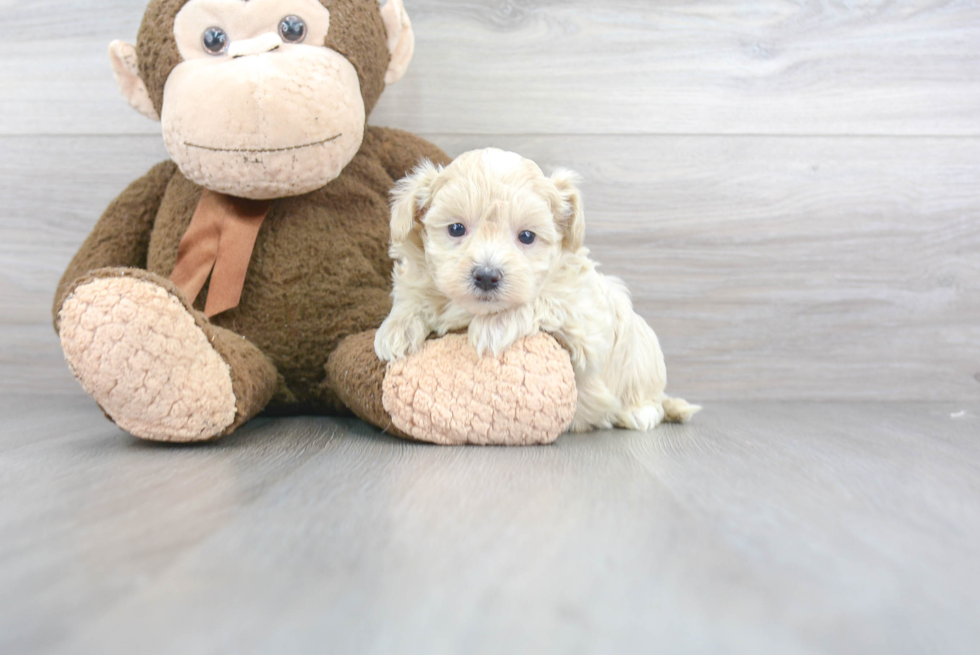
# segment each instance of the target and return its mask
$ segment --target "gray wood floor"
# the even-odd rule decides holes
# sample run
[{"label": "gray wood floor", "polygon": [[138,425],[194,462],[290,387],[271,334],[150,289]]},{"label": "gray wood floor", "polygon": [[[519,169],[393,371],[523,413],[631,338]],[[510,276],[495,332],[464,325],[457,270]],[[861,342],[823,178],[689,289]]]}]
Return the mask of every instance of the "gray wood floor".
[{"label": "gray wood floor", "polygon": [[563,437],[556,446],[530,449],[445,449],[397,441],[352,420],[317,418],[256,421],[234,437],[213,445],[182,448],[147,445],[117,431],[82,394],[53,398],[36,394],[0,398],[0,652],[7,653],[585,653],[977,653],[980,636],[980,405],[728,403],[710,406],[691,426],[666,426],[651,433],[612,432]]}]

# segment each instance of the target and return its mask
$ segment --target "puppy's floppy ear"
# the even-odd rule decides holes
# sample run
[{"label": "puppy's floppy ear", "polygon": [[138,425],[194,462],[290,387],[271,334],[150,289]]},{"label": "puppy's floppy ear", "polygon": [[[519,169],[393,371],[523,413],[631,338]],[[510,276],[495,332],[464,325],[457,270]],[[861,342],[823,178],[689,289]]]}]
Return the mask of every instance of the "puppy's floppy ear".
[{"label": "puppy's floppy ear", "polygon": [[409,176],[404,178],[398,182],[392,191],[392,211],[390,228],[392,243],[397,244],[408,240],[425,214],[432,200],[434,193],[433,185],[443,169],[426,159],[421,162]]},{"label": "puppy's floppy ear", "polygon": [[558,169],[552,174],[551,179],[558,192],[558,200],[554,207],[556,221],[563,236],[563,247],[567,250],[574,252],[581,248],[584,242],[585,228],[584,211],[581,193],[577,186],[581,183],[581,177],[575,172],[565,169]]}]

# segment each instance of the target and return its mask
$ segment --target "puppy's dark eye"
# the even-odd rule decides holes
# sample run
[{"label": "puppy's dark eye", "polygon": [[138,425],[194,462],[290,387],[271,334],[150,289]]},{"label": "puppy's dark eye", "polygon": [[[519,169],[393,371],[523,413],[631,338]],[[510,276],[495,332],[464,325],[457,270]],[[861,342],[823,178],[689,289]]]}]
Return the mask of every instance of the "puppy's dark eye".
[{"label": "puppy's dark eye", "polygon": [[458,223],[449,226],[448,230],[450,235],[455,238],[461,238],[467,234],[467,230],[464,224]]},{"label": "puppy's dark eye", "polygon": [[219,55],[223,54],[227,51],[229,44],[229,39],[225,31],[218,27],[210,27],[203,32],[202,40],[204,49],[210,54],[215,55]]},{"label": "puppy's dark eye", "polygon": [[529,245],[533,244],[536,238],[536,234],[532,232],[528,231],[522,231],[518,236],[519,241],[525,245]]},{"label": "puppy's dark eye", "polygon": [[307,28],[303,19],[295,15],[291,15],[282,19],[279,26],[279,34],[283,41],[289,43],[300,43],[305,39],[307,32]]}]

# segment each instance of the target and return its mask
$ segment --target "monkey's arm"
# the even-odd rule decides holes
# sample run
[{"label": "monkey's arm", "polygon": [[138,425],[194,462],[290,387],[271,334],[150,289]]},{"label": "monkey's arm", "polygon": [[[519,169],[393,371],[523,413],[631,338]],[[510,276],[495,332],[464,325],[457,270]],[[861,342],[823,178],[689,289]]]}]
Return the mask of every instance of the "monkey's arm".
[{"label": "monkey's arm", "polygon": [[93,270],[110,267],[130,267],[145,268],[151,231],[165,191],[177,168],[173,162],[167,161],[154,166],[146,175],[134,182],[108,206],[93,230],[74,257],[60,281],[54,298],[53,315],[56,325],[58,315],[71,284],[80,277]]},{"label": "monkey's arm", "polygon": [[426,158],[438,165],[447,165],[453,160],[448,155],[435,145],[409,132],[391,128],[369,126],[367,131],[379,141],[378,154],[385,169],[393,179],[398,180],[411,173],[422,159]]}]

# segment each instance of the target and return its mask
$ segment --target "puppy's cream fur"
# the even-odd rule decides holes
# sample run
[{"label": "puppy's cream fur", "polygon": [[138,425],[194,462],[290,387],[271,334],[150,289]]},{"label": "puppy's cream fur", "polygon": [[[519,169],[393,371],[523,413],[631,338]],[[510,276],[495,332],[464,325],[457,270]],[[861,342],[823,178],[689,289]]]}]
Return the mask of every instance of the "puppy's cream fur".
[{"label": "puppy's cream fur", "polygon": [[[701,408],[664,395],[666,370],[658,339],[646,322],[633,311],[629,293],[622,280],[600,274],[583,245],[584,218],[577,174],[562,169],[547,178],[536,164],[513,153],[492,149],[465,153],[444,169],[425,161],[393,191],[391,255],[395,262],[392,312],[377,333],[375,347],[379,358],[387,362],[417,352],[429,335],[467,329],[470,341],[480,354],[499,355],[514,342],[539,330],[552,334],[568,349],[576,375],[578,404],[572,431],[617,427],[646,431],[664,420],[684,422]],[[499,271],[499,287],[482,291],[474,282],[477,268]],[[452,225],[464,225],[466,236],[456,237],[449,232]],[[533,232],[533,244],[521,243],[519,234]]]}]

